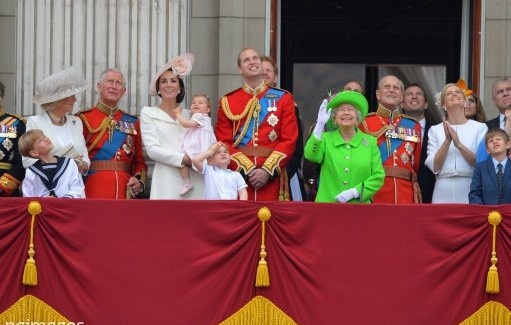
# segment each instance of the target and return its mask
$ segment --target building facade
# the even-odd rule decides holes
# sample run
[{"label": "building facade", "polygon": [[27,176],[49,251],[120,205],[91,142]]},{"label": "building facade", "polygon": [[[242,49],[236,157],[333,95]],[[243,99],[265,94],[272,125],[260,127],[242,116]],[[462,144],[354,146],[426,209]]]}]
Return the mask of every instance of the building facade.
[{"label": "building facade", "polygon": [[[214,102],[224,93],[239,86],[241,81],[236,65],[237,53],[244,47],[253,47],[268,55],[275,30],[269,30],[273,17],[278,17],[279,0],[211,0],[207,1],[179,0],[110,0],[106,1],[84,0],[5,0],[0,3],[0,40],[2,47],[0,54],[0,79],[6,86],[4,105],[8,110],[21,115],[35,115],[40,108],[32,104],[31,100],[37,81],[64,66],[75,65],[81,68],[90,86],[83,97],[77,102],[77,110],[93,105],[97,99],[95,87],[97,77],[106,68],[115,67],[124,72],[127,78],[127,93],[121,104],[124,109],[133,114],[138,114],[143,106],[155,103],[156,99],[149,96],[147,87],[152,76],[169,58],[184,52],[193,52],[197,59],[191,75],[186,81],[188,93],[208,93]],[[505,75],[511,75],[511,2],[507,0],[481,0],[480,75],[478,80],[488,117],[494,117],[497,113],[491,101],[491,86],[494,80]],[[274,52],[279,50],[277,45],[272,48]]]}]

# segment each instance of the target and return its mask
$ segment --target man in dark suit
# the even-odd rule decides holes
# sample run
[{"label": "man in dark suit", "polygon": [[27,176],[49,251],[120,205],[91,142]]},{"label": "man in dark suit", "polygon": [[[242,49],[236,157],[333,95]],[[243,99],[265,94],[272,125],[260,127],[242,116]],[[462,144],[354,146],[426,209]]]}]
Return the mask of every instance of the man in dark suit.
[{"label": "man in dark suit", "polygon": [[417,83],[412,83],[405,88],[402,108],[405,114],[415,119],[421,126],[421,134],[422,138],[421,149],[421,155],[418,175],[417,176],[418,182],[421,190],[422,200],[423,203],[431,203],[433,190],[435,183],[435,176],[429,168],[424,163],[427,156],[428,132],[432,124],[429,120],[426,119],[425,114],[428,104],[426,95],[422,87]]},{"label": "man in dark suit", "polygon": [[493,128],[499,127],[504,129],[505,110],[511,108],[511,77],[505,77],[495,81],[492,87],[492,99],[496,106],[499,111],[499,116],[486,122],[489,130]]},{"label": "man in dark suit", "polygon": [[485,141],[487,149],[491,157],[484,161],[477,164],[474,170],[469,195],[469,203],[473,204],[498,205],[511,203],[511,159],[508,158],[507,153],[510,146],[509,141],[509,137],[505,131],[499,128],[494,128],[487,132],[485,136]]}]

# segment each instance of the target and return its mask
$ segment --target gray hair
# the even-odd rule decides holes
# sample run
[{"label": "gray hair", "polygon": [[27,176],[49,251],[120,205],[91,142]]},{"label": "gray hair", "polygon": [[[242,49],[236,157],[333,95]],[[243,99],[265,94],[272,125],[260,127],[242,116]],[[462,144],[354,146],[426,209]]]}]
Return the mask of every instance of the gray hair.
[{"label": "gray hair", "polygon": [[121,75],[122,77],[122,83],[123,87],[126,87],[126,80],[124,74],[119,70],[115,68],[108,68],[101,73],[97,81],[97,83],[99,83],[103,84],[105,80],[105,75],[110,72],[117,73]]},{"label": "gray hair", "polygon": [[[362,115],[359,109],[358,109],[352,105],[354,108],[356,113],[357,125],[362,122]],[[340,108],[341,105],[338,106],[332,109],[330,117],[334,123],[335,125],[335,117],[337,113],[337,112]]]}]

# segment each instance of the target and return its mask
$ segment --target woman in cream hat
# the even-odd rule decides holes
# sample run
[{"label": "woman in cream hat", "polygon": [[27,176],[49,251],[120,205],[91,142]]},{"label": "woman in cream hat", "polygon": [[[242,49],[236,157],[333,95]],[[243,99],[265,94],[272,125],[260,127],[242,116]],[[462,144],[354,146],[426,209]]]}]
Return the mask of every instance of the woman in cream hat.
[{"label": "woman in cream hat", "polygon": [[[204,178],[194,170],[190,171],[193,189],[184,196],[180,196],[182,179],[180,172],[180,167],[185,166],[191,167],[191,158],[180,150],[180,138],[184,130],[178,123],[177,111],[185,96],[185,89],[183,78],[190,73],[194,59],[194,54],[186,53],[170,60],[155,74],[149,86],[149,95],[158,96],[162,99],[158,105],[150,107],[143,107],[140,114],[142,140],[148,155],[155,163],[151,184],[150,199],[203,199]],[[183,114],[189,116],[189,110],[183,110]]]},{"label": "woman in cream hat", "polygon": [[[361,131],[357,127],[367,114],[368,110],[368,103],[364,95],[355,91],[341,91],[328,102],[325,98],[318,113],[317,123],[312,134],[308,140],[304,150],[305,158],[315,163],[321,164],[318,192],[316,198],[316,202],[360,203],[370,203],[374,194],[382,187],[385,175],[376,138]],[[325,124],[329,125],[330,132],[323,132]]]},{"label": "woman in cream hat", "polygon": [[[33,98],[33,103],[40,104],[43,110],[41,114],[29,117],[27,123],[27,130],[34,129],[40,129],[50,138],[54,145],[52,152],[57,156],[65,156],[74,159],[78,166],[81,173],[85,175],[90,165],[90,161],[83,134],[83,125],[80,119],[71,115],[76,101],[76,95],[84,91],[87,87],[87,83],[84,79],[81,72],[76,67],[68,67],[49,76],[39,82],[36,88],[36,93]],[[32,165],[36,160],[24,156],[23,163],[25,167]]]}]

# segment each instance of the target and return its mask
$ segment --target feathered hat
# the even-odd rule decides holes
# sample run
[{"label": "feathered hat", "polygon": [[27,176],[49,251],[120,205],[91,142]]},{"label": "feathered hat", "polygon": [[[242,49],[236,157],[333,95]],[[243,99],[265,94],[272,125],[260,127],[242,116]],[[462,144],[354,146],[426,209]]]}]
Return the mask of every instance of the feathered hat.
[{"label": "feathered hat", "polygon": [[195,58],[194,54],[190,53],[185,53],[172,59],[163,66],[154,76],[149,85],[149,95],[153,96],[157,96],[156,84],[161,75],[166,71],[171,70],[175,76],[182,78],[186,76],[191,72],[192,68]]},{"label": "feathered hat", "polygon": [[42,104],[51,103],[70,96],[75,95],[87,89],[87,82],[83,77],[81,71],[75,67],[71,66],[53,74],[41,80],[37,85],[35,94],[33,98],[33,103],[38,104]]}]

